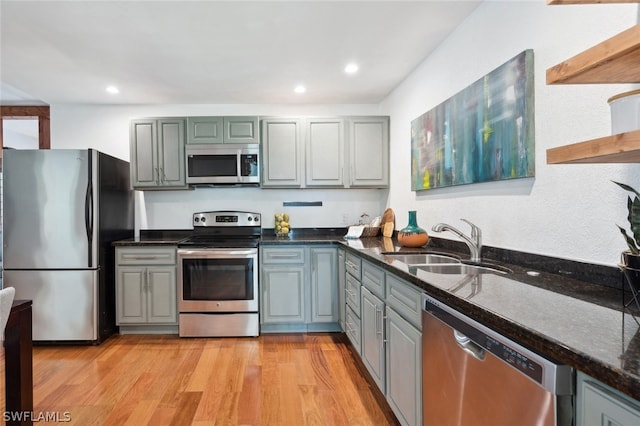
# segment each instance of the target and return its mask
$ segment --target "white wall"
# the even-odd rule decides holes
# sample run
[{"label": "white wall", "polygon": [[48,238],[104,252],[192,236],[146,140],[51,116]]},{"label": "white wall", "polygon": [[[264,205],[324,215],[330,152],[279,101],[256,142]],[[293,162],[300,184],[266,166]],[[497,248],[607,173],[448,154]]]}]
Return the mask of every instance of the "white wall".
[{"label": "white wall", "polygon": [[[546,165],[546,149],[609,134],[610,123],[607,99],[612,95],[638,87],[630,85],[545,85],[546,69],[638,22],[638,6],[634,4],[549,6],[543,1],[486,1],[380,105],[181,105],[113,106],[51,105],[52,148],[92,147],[124,159],[129,159],[128,122],[135,117],[202,115],[318,115],[383,114],[391,116],[391,190],[262,190],[246,188],[138,193],[137,226],[143,229],[189,229],[189,216],[193,211],[228,208],[260,211],[266,216],[265,226],[273,226],[269,215],[285,209],[291,214],[294,227],[313,227],[342,226],[344,213],[354,223],[362,212],[377,216],[387,205],[395,209],[397,230],[405,226],[407,210],[418,210],[418,221],[425,229],[442,220],[465,229],[458,218],[465,217],[483,228],[485,244],[500,247],[596,263],[615,265],[625,244],[614,224],[626,224],[625,193],[609,181],[618,180],[640,187],[640,165]],[[527,48],[534,49],[535,60],[536,146],[536,178],[478,184],[418,192],[410,191],[410,122]],[[325,202],[322,208],[282,208],[282,201],[319,201]]]},{"label": "white wall", "polygon": [[[636,87],[629,85],[545,85],[546,69],[630,27],[638,21],[638,5],[593,5],[547,6],[544,1],[508,2],[486,1],[381,104],[383,114],[391,116],[391,184],[388,203],[396,212],[397,229],[405,225],[407,210],[418,210],[418,224],[427,229],[437,222],[446,222],[466,231],[468,226],[458,220],[464,217],[481,227],[486,245],[597,263],[616,265],[625,243],[614,224],[626,224],[626,193],[609,181],[616,179],[640,188],[640,165],[546,165],[546,149],[610,134],[610,117],[607,99],[613,95]],[[478,184],[416,192],[410,191],[410,122],[529,47],[534,49],[535,72],[536,178]],[[452,234],[444,233],[441,237],[456,239]]]},{"label": "white wall", "polygon": [[[143,229],[190,229],[192,212],[224,209],[253,211],[263,213],[263,227],[273,227],[273,213],[286,212],[290,214],[293,228],[308,227],[339,227],[355,223],[363,212],[372,217],[383,214],[388,190],[363,189],[359,190],[320,189],[283,190],[248,188],[198,188],[191,191],[156,191],[138,192],[136,196],[136,231]],[[378,105],[218,105],[157,105],[123,106],[57,105],[51,105],[51,148],[92,148],[129,161],[129,123],[132,118],[153,117],[220,115],[334,116],[339,115],[379,115]],[[323,201],[323,207],[282,207],[283,201]]]}]

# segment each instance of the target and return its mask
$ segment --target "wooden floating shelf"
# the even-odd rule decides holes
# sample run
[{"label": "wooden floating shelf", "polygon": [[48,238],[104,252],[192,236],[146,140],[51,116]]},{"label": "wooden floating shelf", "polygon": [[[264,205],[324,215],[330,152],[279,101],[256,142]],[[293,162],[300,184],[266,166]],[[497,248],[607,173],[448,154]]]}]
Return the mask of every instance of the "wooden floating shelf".
[{"label": "wooden floating shelf", "polygon": [[547,70],[546,75],[547,84],[583,84],[606,83],[640,83],[640,23],[632,27]]},{"label": "wooden floating shelf", "polygon": [[637,130],[628,132],[563,146],[547,150],[547,164],[570,164],[593,163],[640,163],[640,130]]}]

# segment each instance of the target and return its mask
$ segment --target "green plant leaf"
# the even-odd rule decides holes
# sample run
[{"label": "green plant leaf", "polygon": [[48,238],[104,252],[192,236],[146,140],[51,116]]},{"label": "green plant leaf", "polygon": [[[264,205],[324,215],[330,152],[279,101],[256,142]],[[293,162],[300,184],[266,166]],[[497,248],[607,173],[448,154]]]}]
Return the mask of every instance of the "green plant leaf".
[{"label": "green plant leaf", "polygon": [[627,191],[635,193],[638,197],[640,197],[640,193],[630,186],[619,182],[613,181],[611,181]]},{"label": "green plant leaf", "polygon": [[637,246],[640,246],[640,198],[635,197],[633,201],[629,207],[629,220],[630,228]]},{"label": "green plant leaf", "polygon": [[640,250],[637,246],[635,240],[628,235],[626,230],[622,227],[618,225],[618,227],[620,231],[624,237],[630,250],[632,254],[640,254]]}]

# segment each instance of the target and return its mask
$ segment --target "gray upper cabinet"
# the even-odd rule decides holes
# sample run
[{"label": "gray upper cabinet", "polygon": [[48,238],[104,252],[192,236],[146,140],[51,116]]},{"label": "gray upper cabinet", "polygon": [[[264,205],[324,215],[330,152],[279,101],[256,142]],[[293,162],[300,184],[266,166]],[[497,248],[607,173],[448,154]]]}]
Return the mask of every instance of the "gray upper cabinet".
[{"label": "gray upper cabinet", "polygon": [[301,137],[302,123],[300,119],[293,118],[289,119],[280,118],[262,119],[262,163],[263,167],[262,182],[262,187],[300,187],[302,183],[301,167],[302,163],[302,150]]},{"label": "gray upper cabinet", "polygon": [[187,144],[206,144],[223,143],[223,117],[188,117],[187,121],[188,125],[188,135]]},{"label": "gray upper cabinet", "polygon": [[354,187],[388,187],[389,183],[389,117],[351,117],[347,121],[349,140],[350,173],[349,186]]},{"label": "gray upper cabinet", "polygon": [[276,118],[262,119],[263,168],[262,187],[314,188],[384,188],[389,186],[389,118],[385,116],[362,117]]},{"label": "gray upper cabinet", "polygon": [[344,120],[339,118],[318,118],[306,120],[305,131],[306,159],[305,166],[306,178],[305,182],[308,187],[318,186],[327,187],[343,187],[345,183],[343,178],[344,172]]},{"label": "gray upper cabinet", "polygon": [[132,120],[130,125],[131,173],[132,188],[137,189],[176,189],[187,188],[185,170],[185,118],[160,118],[158,119],[148,119]]},{"label": "gray upper cabinet", "polygon": [[231,116],[229,117],[188,117],[188,135],[187,144],[193,144],[241,143],[260,143],[259,120],[258,116]]}]

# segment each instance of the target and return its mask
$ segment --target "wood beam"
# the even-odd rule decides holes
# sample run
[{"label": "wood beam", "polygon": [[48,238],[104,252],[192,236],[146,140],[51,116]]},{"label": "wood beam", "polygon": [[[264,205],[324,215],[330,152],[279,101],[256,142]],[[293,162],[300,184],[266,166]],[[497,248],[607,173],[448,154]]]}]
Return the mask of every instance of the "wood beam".
[{"label": "wood beam", "polygon": [[37,119],[38,123],[39,135],[38,139],[39,149],[50,149],[50,106],[0,106],[0,159],[1,157],[1,150],[3,146],[3,129],[1,121],[6,118],[11,119]]}]

